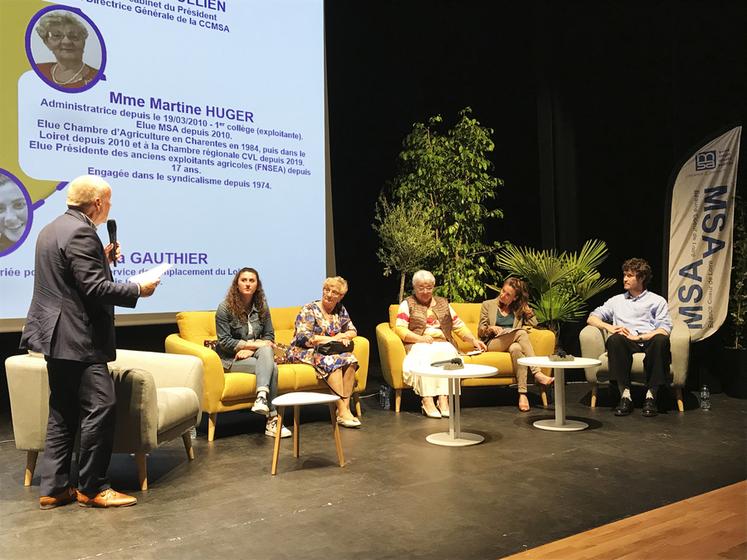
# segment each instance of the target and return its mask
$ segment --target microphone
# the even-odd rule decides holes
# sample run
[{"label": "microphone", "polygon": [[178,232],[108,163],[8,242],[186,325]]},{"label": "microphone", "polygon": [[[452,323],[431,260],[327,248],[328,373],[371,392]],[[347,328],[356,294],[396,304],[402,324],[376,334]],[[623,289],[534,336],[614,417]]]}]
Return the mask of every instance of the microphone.
[{"label": "microphone", "polygon": [[107,222],[107,227],[109,238],[109,242],[113,245],[113,249],[115,257],[113,260],[113,264],[116,268],[117,264],[116,254],[117,240],[117,227],[115,219],[108,219]]},{"label": "microphone", "polygon": [[463,362],[459,357],[455,357],[447,360],[436,361],[430,364],[433,367],[442,366],[446,366],[452,364],[456,365],[458,367],[463,367]]}]

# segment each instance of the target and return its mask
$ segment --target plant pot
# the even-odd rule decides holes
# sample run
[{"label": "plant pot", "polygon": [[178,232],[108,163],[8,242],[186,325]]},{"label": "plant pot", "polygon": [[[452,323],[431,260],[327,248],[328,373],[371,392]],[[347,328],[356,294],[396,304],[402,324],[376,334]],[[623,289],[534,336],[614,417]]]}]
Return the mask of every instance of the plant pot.
[{"label": "plant pot", "polygon": [[723,379],[724,379],[726,392],[729,396],[739,398],[747,398],[747,349],[736,349],[724,348],[722,354]]}]

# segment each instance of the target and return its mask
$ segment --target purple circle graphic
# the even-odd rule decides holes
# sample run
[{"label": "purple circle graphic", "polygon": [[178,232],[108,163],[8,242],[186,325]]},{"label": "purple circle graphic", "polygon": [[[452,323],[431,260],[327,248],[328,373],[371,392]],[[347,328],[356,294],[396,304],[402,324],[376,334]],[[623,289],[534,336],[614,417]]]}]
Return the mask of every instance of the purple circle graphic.
[{"label": "purple circle graphic", "polygon": [[[33,220],[32,203],[29,193],[20,180],[7,170],[0,168],[0,257],[10,254],[23,244],[31,229]],[[20,198],[16,192],[16,189],[22,195],[26,210],[24,217],[18,215],[12,208],[8,209],[8,204],[17,205]],[[25,225],[22,223],[8,230],[7,221],[8,215],[15,221],[25,220]],[[18,236],[10,231],[19,229],[23,226],[23,232]]]},{"label": "purple circle graphic", "polygon": [[[95,86],[99,80],[105,80],[104,72],[106,65],[107,57],[105,43],[101,32],[91,19],[79,9],[62,5],[51,5],[37,12],[30,20],[26,30],[25,39],[25,46],[27,57],[31,66],[39,78],[54,89],[66,93],[80,93],[88,90]],[[101,48],[101,61],[100,66],[93,77],[86,83],[79,87],[67,87],[63,84],[57,83],[48,75],[40,69],[39,65],[35,60],[33,55],[31,42],[35,27],[40,18],[46,14],[54,11],[66,11],[84,20],[95,33]],[[90,35],[87,40],[91,39]],[[42,63],[45,65],[49,63]]]}]

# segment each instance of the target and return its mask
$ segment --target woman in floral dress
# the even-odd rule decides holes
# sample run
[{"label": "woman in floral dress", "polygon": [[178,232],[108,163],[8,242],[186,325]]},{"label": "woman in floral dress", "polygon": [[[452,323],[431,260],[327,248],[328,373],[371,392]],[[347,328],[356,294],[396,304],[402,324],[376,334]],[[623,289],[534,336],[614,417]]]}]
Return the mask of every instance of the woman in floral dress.
[{"label": "woman in floral dress", "polygon": [[337,422],[344,427],[353,428],[360,427],[361,423],[350,411],[350,399],[355,383],[355,372],[359,366],[357,360],[350,350],[336,354],[325,355],[317,351],[317,347],[332,341],[339,341],[345,346],[349,347],[353,338],[357,335],[357,331],[341,301],[348,290],[347,282],[341,277],[331,277],[324,280],[322,298],[308,304],[302,308],[295,321],[295,333],[288,350],[288,362],[305,363],[314,366],[318,379],[323,379],[334,393],[341,397],[337,404]]}]

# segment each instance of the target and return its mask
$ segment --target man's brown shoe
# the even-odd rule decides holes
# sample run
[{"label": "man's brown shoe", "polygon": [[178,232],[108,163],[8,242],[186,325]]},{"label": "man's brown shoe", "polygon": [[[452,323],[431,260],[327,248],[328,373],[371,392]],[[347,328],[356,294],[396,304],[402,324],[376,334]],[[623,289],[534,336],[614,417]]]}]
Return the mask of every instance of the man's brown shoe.
[{"label": "man's brown shoe", "polygon": [[39,501],[40,509],[47,510],[45,509],[50,509],[65,505],[75,501],[76,497],[76,491],[74,487],[70,487],[58,494],[53,496],[40,496]]},{"label": "man's brown shoe", "polygon": [[137,504],[137,498],[121,493],[110,488],[101,492],[92,498],[87,496],[79,491],[77,493],[77,501],[81,507],[93,507],[102,508],[131,506]]}]

